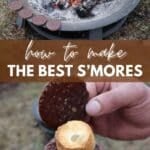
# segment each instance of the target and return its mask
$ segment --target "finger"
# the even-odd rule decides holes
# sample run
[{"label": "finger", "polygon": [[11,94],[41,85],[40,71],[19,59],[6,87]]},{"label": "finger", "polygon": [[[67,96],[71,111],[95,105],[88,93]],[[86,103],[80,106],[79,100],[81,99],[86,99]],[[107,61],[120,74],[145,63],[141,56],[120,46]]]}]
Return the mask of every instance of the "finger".
[{"label": "finger", "polygon": [[136,101],[137,101],[142,98],[143,95],[144,97],[144,88],[143,86],[144,84],[141,85],[140,83],[129,83],[127,84],[125,83],[121,85],[123,86],[119,86],[119,87],[107,92],[101,94],[91,99],[86,106],[86,112],[91,116],[99,116],[105,114],[111,113],[123,107],[128,106]]},{"label": "finger", "polygon": [[87,90],[89,93],[89,99],[90,99],[96,96],[97,94],[96,86],[95,82],[86,82],[86,86]]},{"label": "finger", "polygon": [[97,93],[100,93],[98,94],[108,91],[110,88],[110,84],[111,86],[110,82],[98,82],[94,83],[96,84]]},{"label": "finger", "polygon": [[108,90],[110,86],[110,83],[104,82],[87,82],[86,85],[86,87],[89,93],[89,97],[90,99],[94,97],[98,94],[104,92]]}]

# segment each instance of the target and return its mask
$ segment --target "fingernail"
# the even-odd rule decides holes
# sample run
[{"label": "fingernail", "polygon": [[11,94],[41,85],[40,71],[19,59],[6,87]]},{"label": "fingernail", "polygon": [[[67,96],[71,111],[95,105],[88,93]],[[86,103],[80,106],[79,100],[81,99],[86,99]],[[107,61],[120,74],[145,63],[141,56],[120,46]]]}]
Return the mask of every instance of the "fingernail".
[{"label": "fingernail", "polygon": [[99,102],[96,100],[90,100],[86,106],[86,112],[91,116],[96,116],[100,115],[101,110],[101,106]]}]

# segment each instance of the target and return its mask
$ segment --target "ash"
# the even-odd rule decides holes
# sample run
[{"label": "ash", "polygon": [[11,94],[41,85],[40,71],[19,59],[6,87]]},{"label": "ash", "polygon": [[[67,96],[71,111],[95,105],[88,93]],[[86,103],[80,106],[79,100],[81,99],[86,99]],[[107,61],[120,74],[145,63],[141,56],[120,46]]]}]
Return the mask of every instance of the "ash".
[{"label": "ash", "polygon": [[[90,16],[89,14],[85,17],[80,16],[80,11],[78,14],[77,11],[78,7],[74,7],[70,6],[67,4],[64,6],[67,8],[63,9],[59,9],[58,7],[54,8],[50,5],[50,1],[53,1],[51,0],[28,0],[28,4],[35,10],[35,12],[39,13],[43,15],[45,15],[51,18],[59,19],[63,21],[77,21],[82,19],[86,19],[90,17],[99,17],[103,18],[108,16],[110,15],[118,9],[124,4],[124,1],[122,0],[97,0],[98,2],[93,7],[90,11]],[[89,10],[86,12],[89,13]]]}]

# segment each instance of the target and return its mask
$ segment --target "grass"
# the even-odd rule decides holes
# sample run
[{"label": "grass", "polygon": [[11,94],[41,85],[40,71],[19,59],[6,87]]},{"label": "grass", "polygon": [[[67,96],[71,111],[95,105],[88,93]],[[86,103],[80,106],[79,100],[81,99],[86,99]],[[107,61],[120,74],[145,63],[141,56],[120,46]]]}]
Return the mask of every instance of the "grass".
[{"label": "grass", "polygon": [[38,94],[41,89],[42,85],[40,84],[22,84],[18,86],[6,90],[5,88],[5,92],[1,92],[0,95],[0,150],[42,150],[43,148],[44,138],[43,134],[40,129],[36,127],[36,123],[32,115],[32,103],[34,99],[38,97]]},{"label": "grass", "polygon": [[7,0],[0,0],[0,39],[24,39],[25,37],[25,32],[23,29],[19,30],[21,29],[17,29],[15,22],[16,16],[16,14],[8,10],[7,5]]},{"label": "grass", "polygon": [[[138,6],[134,12],[130,14],[127,21],[121,29],[117,32],[107,38],[108,39],[149,39],[150,37],[150,26],[149,22],[150,16],[150,0],[141,0],[140,4]],[[15,13],[12,12],[7,9],[7,1],[5,0],[0,0],[0,39],[23,39],[30,38],[37,39],[42,38],[35,35],[26,36],[26,31],[23,29],[17,29],[15,22],[16,17]]]},{"label": "grass", "polygon": [[130,14],[128,18],[126,23],[124,25],[119,32],[114,33],[113,35],[108,38],[111,39],[125,39],[129,40],[136,39],[150,39],[150,26],[149,22],[150,16],[150,1],[148,0],[141,0],[140,4],[138,6],[135,10],[135,11]]}]

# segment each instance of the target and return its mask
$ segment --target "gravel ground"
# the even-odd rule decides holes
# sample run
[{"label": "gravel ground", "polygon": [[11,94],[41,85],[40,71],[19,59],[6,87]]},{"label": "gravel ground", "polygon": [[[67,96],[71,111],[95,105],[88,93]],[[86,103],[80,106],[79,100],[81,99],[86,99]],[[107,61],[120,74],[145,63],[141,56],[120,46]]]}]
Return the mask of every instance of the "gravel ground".
[{"label": "gravel ground", "polygon": [[[140,4],[138,6],[134,12],[132,12],[128,18],[127,22],[124,25],[120,30],[107,38],[108,39],[149,39],[150,37],[150,0],[141,0]],[[25,39],[30,38],[37,39],[41,39],[43,38],[39,36],[35,34],[36,35],[31,35],[31,31],[29,31],[26,29],[17,29],[17,28],[15,24],[16,15],[7,9],[7,1],[5,0],[0,0],[0,39]]]}]

